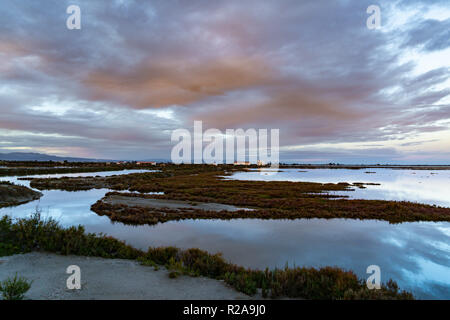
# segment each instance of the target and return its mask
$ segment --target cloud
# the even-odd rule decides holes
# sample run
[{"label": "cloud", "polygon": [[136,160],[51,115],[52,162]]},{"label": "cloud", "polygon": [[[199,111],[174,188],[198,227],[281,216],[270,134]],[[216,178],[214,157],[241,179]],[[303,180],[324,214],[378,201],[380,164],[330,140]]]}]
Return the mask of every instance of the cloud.
[{"label": "cloud", "polygon": [[120,71],[103,70],[95,71],[88,75],[84,82],[89,91],[89,97],[93,100],[107,101],[111,100],[135,108],[166,107],[172,105],[188,105],[211,96],[219,96],[234,90],[243,90],[266,84],[268,80],[267,76],[271,71],[269,66],[257,59],[242,57],[228,57],[224,59],[209,61],[201,61],[188,64],[176,61],[152,61],[144,62],[130,70]]},{"label": "cloud", "polygon": [[407,38],[404,44],[405,47],[410,46],[420,46],[422,50],[427,51],[434,51],[447,49],[450,45],[450,18],[443,21],[433,19],[429,19],[422,21],[415,25],[409,30]]},{"label": "cloud", "polygon": [[[323,2],[286,0],[280,1],[153,1],[144,5],[136,1],[115,1],[104,4],[78,0],[82,14],[82,30],[69,30],[65,27],[66,7],[73,2],[49,0],[38,3],[7,0],[2,3],[0,34],[0,130],[5,133],[0,138],[8,146],[55,149],[82,150],[103,157],[135,157],[170,154],[170,130],[192,126],[193,120],[203,120],[206,128],[281,128],[281,145],[357,142],[382,144],[394,139],[400,141],[414,136],[419,141],[430,141],[419,135],[448,129],[448,107],[450,68],[449,59],[418,73],[417,66],[427,54],[445,51],[449,46],[449,19],[431,18],[420,12],[446,6],[446,2],[404,1],[381,3],[383,21],[387,27],[403,13],[416,10],[399,28],[366,29],[368,0]],[[170,117],[142,111],[158,111],[166,114],[170,109]],[[421,148],[422,144],[411,142],[410,146]],[[366,156],[374,158],[374,154],[368,151]]]}]

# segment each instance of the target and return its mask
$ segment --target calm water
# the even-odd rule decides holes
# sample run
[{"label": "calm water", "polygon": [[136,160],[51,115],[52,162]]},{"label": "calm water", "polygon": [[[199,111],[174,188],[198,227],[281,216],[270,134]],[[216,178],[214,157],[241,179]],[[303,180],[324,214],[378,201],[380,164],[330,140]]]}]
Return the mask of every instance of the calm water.
[{"label": "calm water", "polygon": [[289,169],[283,169],[279,172],[274,173],[270,170],[256,170],[249,172],[239,172],[234,174],[229,178],[243,180],[261,180],[268,181],[272,180],[281,181],[301,181],[327,183],[333,183],[344,182],[353,183],[357,182],[372,183],[378,183],[381,185],[367,185],[365,190],[354,187],[355,191],[341,192],[329,192],[333,194],[342,194],[354,199],[368,199],[408,201],[439,205],[440,206],[450,207],[450,198],[449,194],[450,186],[450,170],[414,170],[374,169],[369,169],[356,170],[346,169],[315,169],[311,170]]},{"label": "calm water", "polygon": [[[331,265],[353,270],[361,277],[367,278],[365,271],[368,265],[380,265],[383,282],[393,277],[401,287],[412,291],[420,298],[450,299],[450,223],[415,222],[392,225],[387,222],[371,220],[334,219],[328,220],[320,219],[278,220],[240,219],[230,221],[210,220],[190,220],[160,224],[155,226],[127,226],[120,223],[111,223],[107,217],[101,217],[90,211],[90,206],[110,190],[99,189],[79,192],[53,191],[43,191],[44,195],[41,199],[17,207],[0,209],[0,215],[8,214],[14,217],[24,217],[34,212],[38,205],[43,215],[55,218],[65,225],[83,224],[88,232],[102,232],[123,240],[136,247],[145,249],[149,246],[165,246],[172,245],[182,248],[198,247],[211,252],[222,252],[225,258],[240,265],[257,268],[282,267],[287,263],[292,266],[320,266]],[[235,174],[232,178],[247,179],[275,179],[280,180],[303,179],[293,181],[346,182],[373,182],[382,183],[375,193],[370,193],[372,186],[355,192],[358,198],[365,192],[367,196],[380,197],[387,192],[382,185],[400,186],[410,180],[410,189],[413,185],[424,186],[423,190],[432,190],[434,184],[426,181],[438,181],[442,187],[447,176],[447,189],[450,184],[450,175],[448,171],[437,171],[435,176],[428,172],[416,171],[415,176],[410,170],[364,170],[378,172],[374,174],[365,174],[363,170],[333,170],[326,172],[322,169],[296,173],[288,170],[271,176],[262,176],[257,172]],[[108,172],[55,175],[51,176],[83,176],[124,174],[137,171]],[[431,196],[414,199],[426,199],[422,202],[445,201],[444,197]],[[1,178],[28,186],[28,181],[18,181],[13,177]],[[401,199],[391,195],[388,199]]]}]

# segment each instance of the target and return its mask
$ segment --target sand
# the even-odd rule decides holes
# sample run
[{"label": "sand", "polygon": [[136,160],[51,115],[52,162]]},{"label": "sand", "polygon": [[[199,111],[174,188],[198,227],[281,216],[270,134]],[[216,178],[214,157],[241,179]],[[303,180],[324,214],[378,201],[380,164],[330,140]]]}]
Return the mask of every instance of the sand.
[{"label": "sand", "polygon": [[158,199],[154,199],[138,197],[134,197],[115,195],[108,195],[101,200],[106,203],[115,205],[119,204],[123,204],[129,206],[146,207],[160,209],[160,208],[179,209],[197,209],[209,211],[223,211],[221,210],[232,211],[245,210],[252,211],[253,209],[237,207],[236,206],[217,203],[195,202],[195,206],[193,202],[182,201],[176,200]]},{"label": "sand", "polygon": [[[164,267],[157,271],[151,267],[141,266],[137,261],[117,259],[110,259],[76,256],[63,256],[54,254],[33,252],[5,257],[0,257],[0,281],[17,274],[33,281],[31,288],[26,295],[25,299],[41,300],[68,300],[79,299],[83,300],[92,299],[144,299],[148,300],[155,299],[209,299],[216,300],[249,299],[252,298],[229,287],[222,281],[199,277],[180,276],[174,279],[168,277],[168,272]],[[70,275],[65,273],[68,265],[78,265],[81,270],[81,290],[68,290],[66,284],[67,279]]]}]

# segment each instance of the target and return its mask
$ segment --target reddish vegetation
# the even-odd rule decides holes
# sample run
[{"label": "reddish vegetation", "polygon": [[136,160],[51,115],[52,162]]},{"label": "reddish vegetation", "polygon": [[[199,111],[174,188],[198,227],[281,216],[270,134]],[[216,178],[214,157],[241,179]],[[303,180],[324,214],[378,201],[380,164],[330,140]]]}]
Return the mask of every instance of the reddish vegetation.
[{"label": "reddish vegetation", "polygon": [[[318,218],[324,218],[375,219],[384,220],[394,223],[408,221],[450,221],[450,209],[433,207],[404,202],[338,200],[333,201],[327,200],[319,202],[313,199],[301,200],[302,206],[295,208],[297,202],[291,201],[281,209],[274,208],[258,209],[251,211],[241,210],[232,212],[228,211],[211,211],[187,208],[182,210],[176,209],[159,209],[137,206],[128,206],[124,204],[112,204],[99,200],[90,209],[100,215],[107,215],[111,220],[131,224],[153,224],[165,222],[172,220],[197,219],[219,219],[226,220],[240,218],[279,219]],[[110,193],[106,196],[117,194],[122,196],[139,197],[141,195],[121,193]],[[165,196],[152,196],[156,198]]]}]

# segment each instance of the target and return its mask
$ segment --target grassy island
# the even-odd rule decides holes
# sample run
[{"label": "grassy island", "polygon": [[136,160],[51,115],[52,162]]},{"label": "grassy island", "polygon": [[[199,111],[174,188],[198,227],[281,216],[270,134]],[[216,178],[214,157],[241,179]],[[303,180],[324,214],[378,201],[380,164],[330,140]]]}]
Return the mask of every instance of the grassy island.
[{"label": "grassy island", "polygon": [[[122,196],[183,201],[189,203],[217,203],[252,209],[252,211],[244,210],[233,212],[213,212],[192,208],[188,210],[154,209],[155,208],[119,203],[113,204],[102,199],[92,206],[92,210],[99,214],[109,216],[112,220],[135,224],[151,224],[172,220],[197,218],[204,219],[258,218],[265,219],[332,218],[367,219],[378,219],[395,223],[417,221],[450,221],[450,209],[436,206],[410,202],[375,200],[357,200],[329,194],[328,191],[347,191],[364,187],[363,183],[350,184],[345,182],[337,183],[325,183],[274,181],[245,181],[226,179],[231,174],[238,169],[234,166],[182,165],[169,165],[159,168],[161,172],[138,173],[116,176],[103,177],[31,179],[31,186],[40,190],[57,189],[70,191],[85,190],[96,188],[107,188],[118,191],[133,191],[139,193],[122,193]],[[150,192],[163,192],[158,195],[145,195]]]}]

